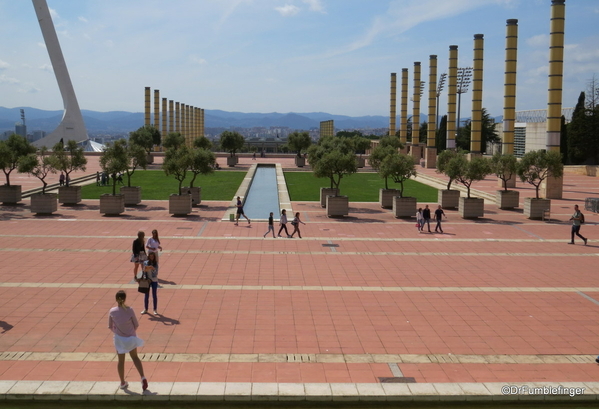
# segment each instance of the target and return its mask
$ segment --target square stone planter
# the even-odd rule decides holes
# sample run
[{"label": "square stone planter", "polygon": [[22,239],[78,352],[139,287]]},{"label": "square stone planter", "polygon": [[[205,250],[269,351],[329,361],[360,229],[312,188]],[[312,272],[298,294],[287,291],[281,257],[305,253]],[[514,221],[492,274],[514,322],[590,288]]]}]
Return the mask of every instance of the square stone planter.
[{"label": "square stone planter", "polygon": [[362,157],[358,156],[357,158],[356,156],[356,164],[358,168],[363,168],[365,167],[365,163],[366,161],[364,157]]},{"label": "square stone planter", "polygon": [[58,205],[58,195],[55,193],[49,193],[43,194],[39,193],[30,196],[31,204],[30,209],[31,213],[40,214],[51,214],[57,211]]},{"label": "square stone planter", "polygon": [[120,194],[113,195],[109,194],[102,194],[100,197],[100,213],[107,215],[118,215],[125,212],[124,195]]},{"label": "square stone planter", "polygon": [[62,186],[64,187],[59,187],[58,192],[58,197],[59,203],[69,205],[73,205],[81,202],[81,186]]},{"label": "square stone planter", "polygon": [[142,200],[142,188],[139,186],[130,186],[132,187],[125,186],[120,187],[120,192],[124,197],[124,202],[125,206],[134,206],[139,204]]},{"label": "square stone planter", "polygon": [[461,217],[466,219],[473,218],[484,217],[484,199],[480,198],[475,198],[459,197],[459,213]]},{"label": "square stone planter", "polygon": [[544,214],[545,210],[550,210],[551,203],[551,199],[539,199],[528,197],[524,199],[524,207],[523,212],[525,216],[529,219],[542,219]]},{"label": "square stone planter", "polygon": [[497,206],[501,209],[513,209],[519,207],[519,192],[510,190],[497,190],[496,193],[496,202]]},{"label": "square stone planter", "polygon": [[337,196],[339,193],[339,189],[333,188],[321,188],[320,191],[320,199],[321,207],[325,208],[326,206],[326,200],[328,195]]},{"label": "square stone planter", "polygon": [[3,184],[0,188],[0,201],[4,204],[16,204],[22,200],[21,189],[21,185],[12,185],[8,186]]},{"label": "square stone planter", "polygon": [[301,157],[295,156],[295,165],[298,167],[304,167],[306,162],[306,159],[303,157]]},{"label": "square stone planter", "polygon": [[238,162],[238,157],[236,156],[227,156],[227,166],[232,167],[236,166],[236,165]]},{"label": "square stone planter", "polygon": [[393,199],[394,197],[399,195],[399,190],[395,189],[379,189],[379,203],[382,208],[390,209],[393,208]]},{"label": "square stone planter", "polygon": [[340,217],[345,216],[349,214],[349,200],[347,196],[327,196],[326,199],[327,217]]},{"label": "square stone planter", "polygon": [[406,218],[415,216],[417,211],[417,199],[414,197],[405,197],[395,196],[393,199],[393,213],[396,218]]},{"label": "square stone planter", "polygon": [[448,190],[438,190],[438,204],[442,206],[443,209],[457,209],[459,205],[460,194],[460,190]]},{"label": "square stone planter", "polygon": [[176,216],[185,216],[192,212],[192,196],[188,194],[176,195],[178,194],[171,194],[169,197],[169,214]]},{"label": "square stone planter", "polygon": [[201,187],[197,186],[199,187],[183,187],[182,186],[180,194],[191,194],[192,200],[192,206],[198,206],[201,202]]},{"label": "square stone planter", "polygon": [[146,157],[147,163],[148,164],[153,164],[154,160],[153,156],[150,152],[149,155],[148,153]]}]

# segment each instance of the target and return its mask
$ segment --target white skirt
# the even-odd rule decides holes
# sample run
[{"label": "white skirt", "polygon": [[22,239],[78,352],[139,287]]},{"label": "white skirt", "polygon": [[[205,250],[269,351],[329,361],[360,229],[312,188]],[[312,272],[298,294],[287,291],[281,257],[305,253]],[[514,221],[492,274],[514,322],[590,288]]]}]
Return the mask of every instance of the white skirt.
[{"label": "white skirt", "polygon": [[136,348],[140,347],[144,345],[144,341],[136,336],[124,337],[114,334],[114,343],[116,350],[118,354],[124,354],[129,352]]}]

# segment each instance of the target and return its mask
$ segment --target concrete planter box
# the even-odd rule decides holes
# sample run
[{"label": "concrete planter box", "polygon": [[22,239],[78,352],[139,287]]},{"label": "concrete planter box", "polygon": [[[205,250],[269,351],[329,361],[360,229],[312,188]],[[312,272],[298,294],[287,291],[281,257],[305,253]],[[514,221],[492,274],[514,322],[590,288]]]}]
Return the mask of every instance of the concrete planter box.
[{"label": "concrete planter box", "polygon": [[320,199],[321,207],[326,208],[326,200],[328,195],[337,196],[339,193],[339,189],[333,188],[321,188],[320,193]]},{"label": "concrete planter box", "polygon": [[151,154],[147,154],[146,158],[147,162],[147,164],[152,164],[154,163],[154,159],[152,154],[150,153]]},{"label": "concrete planter box", "polygon": [[524,207],[523,212],[525,216],[529,219],[542,219],[545,210],[550,210],[551,203],[551,199],[537,199],[528,197],[524,199]]},{"label": "concrete planter box", "polygon": [[201,187],[182,187],[180,193],[183,194],[191,194],[192,202],[192,206],[198,206],[201,202]]},{"label": "concrete planter box", "polygon": [[59,203],[69,205],[73,205],[81,202],[81,186],[62,186],[64,187],[59,187],[58,192],[58,197]]},{"label": "concrete planter box", "polygon": [[31,204],[30,209],[31,213],[40,214],[51,214],[57,211],[58,205],[58,195],[55,193],[50,193],[42,194],[40,193],[38,194],[31,195]]},{"label": "concrete planter box", "polygon": [[443,209],[457,209],[459,205],[460,194],[460,190],[438,190],[438,204],[442,206]]},{"label": "concrete planter box", "polygon": [[192,196],[188,194],[177,195],[172,193],[169,197],[169,214],[176,216],[185,216],[192,212]]},{"label": "concrete planter box", "polygon": [[398,196],[399,194],[399,190],[395,189],[379,189],[379,203],[382,208],[390,209],[393,208],[393,200],[394,196]]},{"label": "concrete planter box", "polygon": [[124,195],[120,194],[113,195],[109,194],[102,194],[100,197],[100,213],[107,215],[118,215],[125,212],[125,204]]},{"label": "concrete planter box", "polygon": [[3,184],[0,188],[0,201],[4,204],[16,204],[22,200],[21,189],[21,185],[12,185],[8,186]]},{"label": "concrete planter box", "polygon": [[125,206],[134,206],[139,204],[142,200],[142,188],[139,186],[135,186],[127,187],[129,186],[124,186],[120,188],[120,192],[124,197],[124,202]]},{"label": "concrete planter box", "polygon": [[306,159],[303,157],[301,157],[295,156],[295,165],[298,167],[304,167],[306,162]]},{"label": "concrete planter box", "polygon": [[461,217],[466,219],[473,218],[484,217],[484,199],[480,198],[475,198],[459,197],[459,213]]},{"label": "concrete planter box", "polygon": [[417,209],[417,199],[414,197],[404,197],[395,196],[393,199],[393,213],[396,218],[403,218],[412,217],[416,215]]},{"label": "concrete planter box", "polygon": [[236,166],[236,165],[238,162],[238,157],[236,156],[227,156],[227,166],[232,167]]},{"label": "concrete planter box", "polygon": [[349,214],[349,200],[347,196],[327,196],[326,199],[327,217],[338,217],[345,216]]},{"label": "concrete planter box", "polygon": [[365,166],[366,159],[363,157],[358,157],[360,156],[356,157],[356,164],[358,168],[364,168]]},{"label": "concrete planter box", "polygon": [[497,206],[501,209],[513,209],[519,207],[519,192],[510,190],[504,191],[506,190],[497,190],[496,193],[496,202]]}]

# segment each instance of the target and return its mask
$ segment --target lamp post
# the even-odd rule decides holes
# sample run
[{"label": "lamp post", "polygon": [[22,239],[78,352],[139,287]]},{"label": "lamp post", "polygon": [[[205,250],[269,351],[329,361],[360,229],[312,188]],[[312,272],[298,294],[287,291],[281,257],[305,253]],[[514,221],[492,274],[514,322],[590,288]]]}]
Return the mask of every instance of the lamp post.
[{"label": "lamp post", "polygon": [[438,83],[436,95],[436,127],[438,130],[439,124],[439,99],[444,87],[444,85],[447,75],[447,73],[442,73],[440,76]]},{"label": "lamp post", "polygon": [[457,88],[456,92],[458,95],[457,120],[456,131],[456,139],[459,134],[460,128],[460,122],[461,100],[461,93],[467,93],[472,77],[472,67],[467,67],[465,68],[458,68],[457,79]]}]

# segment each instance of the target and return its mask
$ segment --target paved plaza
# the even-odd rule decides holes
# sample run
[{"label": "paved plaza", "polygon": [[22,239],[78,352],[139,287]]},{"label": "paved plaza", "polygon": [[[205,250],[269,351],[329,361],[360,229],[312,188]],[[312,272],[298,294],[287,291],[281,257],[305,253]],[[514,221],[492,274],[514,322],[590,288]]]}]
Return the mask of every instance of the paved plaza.
[{"label": "paved plaza", "polygon": [[[188,217],[171,217],[166,201],[146,201],[117,217],[100,216],[98,200],[84,200],[79,206],[61,206],[53,216],[32,216],[27,198],[20,205],[0,207],[0,399],[20,397],[78,399],[160,398],[211,399],[434,399],[531,399],[527,393],[502,394],[502,385],[585,388],[575,399],[596,399],[599,392],[599,366],[593,362],[599,351],[599,215],[584,210],[584,197],[599,197],[599,178],[566,173],[564,180],[564,200],[552,200],[551,222],[527,220],[520,210],[505,211],[486,200],[484,218],[464,221],[456,211],[448,211],[443,234],[418,233],[412,220],[398,219],[375,203],[350,203],[350,217],[330,220],[317,202],[292,202],[293,209],[303,214],[302,239],[263,239],[267,223],[234,224],[220,221],[230,202],[203,201]],[[107,314],[119,289],[125,289],[141,324],[137,334],[146,342],[140,351],[151,394],[142,396],[137,373],[128,357],[125,369],[131,390],[119,391],[112,334],[107,327]],[[144,300],[132,280],[131,243],[139,229],[149,233],[157,228],[164,250],[160,257],[159,315],[140,315]],[[587,219],[580,233],[589,238],[587,247],[577,238],[575,246],[568,245],[574,203],[580,205]],[[487,197],[497,189],[496,177],[474,184],[475,193]],[[419,167],[420,180],[438,187],[445,184],[443,176]],[[280,163],[291,169],[293,159],[271,158],[257,162]],[[521,198],[534,195],[534,188],[518,183]],[[533,399],[571,399],[548,392]],[[19,177],[25,191],[38,185],[24,177]],[[97,172],[97,157],[91,159],[86,173]],[[244,170],[254,161],[245,157],[239,166]]]}]

